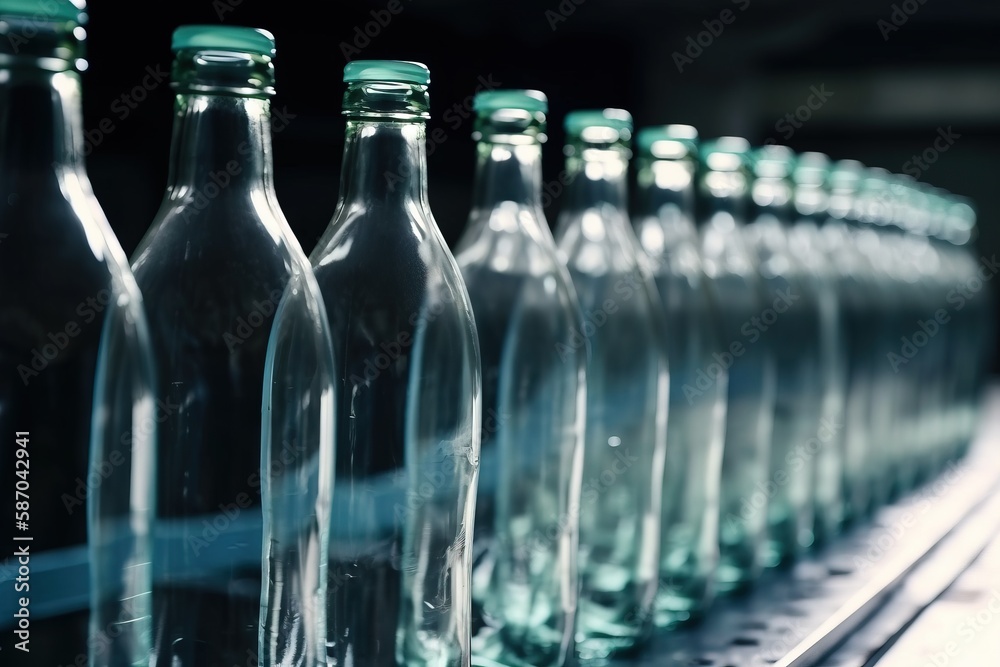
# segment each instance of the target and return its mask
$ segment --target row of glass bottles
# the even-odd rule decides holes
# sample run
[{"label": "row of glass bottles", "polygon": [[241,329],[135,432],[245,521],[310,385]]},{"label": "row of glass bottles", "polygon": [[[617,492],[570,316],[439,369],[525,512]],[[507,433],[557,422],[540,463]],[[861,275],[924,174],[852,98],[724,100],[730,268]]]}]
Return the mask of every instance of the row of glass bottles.
[{"label": "row of glass bottles", "polygon": [[[146,664],[149,643],[157,660],[176,665],[259,664],[467,664],[563,664],[575,642],[582,658],[600,658],[641,644],[653,624],[669,626],[704,613],[714,589],[735,590],[750,585],[763,565],[789,561],[816,538],[835,534],[845,510],[861,515],[887,483],[901,491],[959,450],[974,422],[983,299],[972,294],[961,326],[906,362],[928,392],[915,404],[872,360],[887,340],[872,333],[871,313],[886,320],[884,335],[900,332],[927,297],[970,275],[969,255],[913,234],[930,231],[953,242],[971,229],[970,208],[945,205],[904,183],[864,171],[849,189],[850,163],[828,170],[820,156],[793,157],[778,148],[752,154],[743,140],[723,139],[700,147],[693,128],[673,126],[640,132],[638,241],[628,221],[627,184],[631,120],[624,111],[578,112],[566,117],[568,190],[554,240],[542,215],[540,161],[546,110],[544,95],[504,90],[476,97],[477,182],[469,229],[452,261],[427,205],[424,136],[429,76],[417,63],[358,61],[345,68],[347,133],[340,200],[331,226],[307,261],[277,208],[271,176],[267,99],[273,92],[273,40],[261,30],[183,27],[174,35],[176,112],[168,195],[132,263],[149,322],[109,229],[87,212],[96,211],[79,155],[78,79],[71,67],[82,37],[72,10],[45,22],[1,5],[8,30],[35,29],[34,51],[5,54],[7,109],[26,108],[30,138],[4,136],[5,176],[17,182],[7,204],[27,200],[33,214],[61,201],[75,213],[52,221],[87,234],[91,254],[104,258],[112,304],[90,368],[97,368],[90,473],[112,461],[116,473],[87,494],[95,601],[92,628],[116,641],[93,646],[91,664]],[[61,152],[35,169],[16,141],[37,151],[38,134]],[[907,235],[841,226],[835,212],[854,222],[904,226]],[[20,236],[29,227],[7,210],[2,225]],[[873,406],[883,387],[893,398],[887,416]],[[30,407],[49,422],[55,407],[34,401]],[[36,345],[56,328],[34,327]],[[837,262],[842,246],[856,264]],[[852,410],[855,389],[868,395]]]}]

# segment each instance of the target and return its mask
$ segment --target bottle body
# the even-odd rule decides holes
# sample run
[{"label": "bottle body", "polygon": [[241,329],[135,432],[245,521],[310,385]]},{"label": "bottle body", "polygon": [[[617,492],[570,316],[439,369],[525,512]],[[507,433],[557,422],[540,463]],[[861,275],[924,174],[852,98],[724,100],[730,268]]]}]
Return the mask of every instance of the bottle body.
[{"label": "bottle body", "polygon": [[[638,176],[639,194],[644,214],[636,223],[638,241],[650,260],[667,325],[665,342],[671,375],[669,417],[661,526],[659,580],[654,621],[661,629],[700,619],[714,597],[714,577],[719,558],[719,502],[729,368],[722,368],[713,356],[717,351],[716,330],[693,212],[695,163],[690,154],[695,150],[692,128],[674,126],[640,132],[639,143],[646,151]],[[671,159],[655,159],[653,141],[660,141],[678,153]]]},{"label": "bottle body", "polygon": [[[317,661],[322,639],[316,607],[322,592],[319,562],[286,563],[281,558],[319,549],[325,539],[321,499],[331,474],[322,470],[332,439],[310,424],[318,413],[333,411],[328,339],[322,326],[318,294],[305,259],[276,204],[270,173],[269,101],[252,97],[190,93],[177,96],[170,182],[162,207],[136,252],[133,265],[137,281],[149,299],[150,327],[158,377],[155,399],[171,409],[160,425],[162,447],[157,462],[158,492],[154,599],[155,659],[186,667],[224,663],[278,664],[293,658],[307,665]],[[282,428],[283,405],[314,391],[312,404],[299,402],[299,420]],[[288,338],[297,340],[297,353],[311,364],[310,370],[289,371]],[[273,586],[285,586],[302,607],[293,609],[274,596]],[[275,515],[297,515],[275,531]],[[273,637],[278,625],[289,629],[290,638]],[[282,581],[266,581],[281,571]],[[273,433],[289,434],[277,443]],[[286,381],[275,389],[275,376]]]},{"label": "bottle body", "polygon": [[599,659],[636,647],[645,639],[652,624],[652,609],[658,582],[659,545],[669,383],[662,332],[663,318],[659,300],[627,216],[625,205],[626,154],[619,147],[581,147],[566,162],[573,177],[566,210],[561,214],[556,240],[567,264],[584,314],[582,333],[592,349],[587,368],[587,412],[582,495],[580,505],[580,598],[577,621],[577,651],[582,659]]},{"label": "bottle body", "polygon": [[488,546],[473,572],[474,587],[482,579],[482,593],[474,595],[487,628],[474,638],[474,662],[563,666],[572,648],[577,602],[577,556],[586,397],[586,344],[579,334],[582,319],[570,276],[561,262],[537,200],[541,185],[540,146],[484,142],[478,144],[477,197],[468,229],[455,254],[470,295],[479,335],[483,377],[482,470],[477,501],[476,541]]},{"label": "bottle body", "polygon": [[820,229],[812,220],[799,219],[789,232],[789,247],[793,256],[802,258],[802,267],[809,267],[807,277],[807,292],[815,301],[819,317],[819,382],[813,387],[820,392],[820,416],[814,433],[809,435],[804,452],[815,457],[814,480],[812,487],[813,517],[813,534],[817,543],[827,543],[838,534],[844,521],[844,504],[843,487],[846,427],[847,388],[849,384],[847,328],[840,296],[837,291],[837,274],[830,257],[825,254]]},{"label": "bottle body", "polygon": [[697,251],[697,232],[691,227],[692,240],[676,247],[671,258],[654,269],[655,280],[669,327],[667,338],[667,354],[670,361],[671,387],[661,528],[660,580],[656,611],[656,625],[666,627],[700,618],[710,605],[714,589],[713,579],[719,556],[718,528],[721,469],[725,434],[726,395],[728,388],[728,371],[720,370],[706,387],[702,377],[716,361],[712,355],[717,349],[713,318],[709,308],[708,289]]},{"label": "bottle body", "polygon": [[[468,665],[470,660],[471,594],[471,536],[473,532],[481,421],[481,375],[476,329],[462,277],[432,218],[426,201],[425,130],[422,121],[349,120],[341,201],[334,219],[310,257],[326,306],[334,346],[337,383],[343,397],[337,410],[335,475],[328,565],[327,660],[330,665]],[[386,182],[386,169],[400,175],[401,183]]]},{"label": "bottle body", "polygon": [[[0,187],[4,204],[0,212],[0,280],[6,287],[0,300],[0,317],[5,322],[0,350],[5,375],[0,395],[0,421],[7,434],[2,452],[9,463],[4,505],[30,542],[23,543],[32,555],[52,558],[60,568],[51,574],[53,591],[66,589],[64,569],[90,556],[91,628],[67,637],[63,646],[30,646],[34,659],[54,664],[86,654],[94,665],[136,665],[149,658],[149,519],[153,500],[150,460],[154,453],[156,431],[150,394],[153,378],[145,320],[140,296],[124,255],[94,197],[83,165],[79,75],[66,63],[52,71],[34,61],[6,56],[0,93]],[[16,635],[10,632],[2,648],[13,654]],[[53,601],[34,594],[30,602],[40,606]]]},{"label": "bottle body", "polygon": [[768,531],[767,566],[792,563],[814,541],[813,528],[815,475],[818,453],[823,443],[820,436],[824,386],[820,355],[821,321],[820,304],[809,277],[789,251],[785,229],[776,217],[763,212],[743,230],[765,293],[764,306],[756,320],[751,320],[751,329],[760,335],[762,344],[768,346],[774,359],[776,372],[776,388],[768,473],[763,485],[772,490],[768,505]]},{"label": "bottle body", "polygon": [[720,562],[715,579],[720,592],[737,592],[753,584],[759,576],[764,563],[768,518],[768,494],[759,485],[769,477],[771,440],[776,389],[776,369],[770,350],[760,341],[761,335],[751,319],[759,316],[763,308],[762,287],[733,216],[723,212],[711,217],[700,230],[701,246],[708,279],[708,287],[718,332],[715,359],[721,368],[728,366],[729,375],[721,483],[719,538],[720,542]]}]

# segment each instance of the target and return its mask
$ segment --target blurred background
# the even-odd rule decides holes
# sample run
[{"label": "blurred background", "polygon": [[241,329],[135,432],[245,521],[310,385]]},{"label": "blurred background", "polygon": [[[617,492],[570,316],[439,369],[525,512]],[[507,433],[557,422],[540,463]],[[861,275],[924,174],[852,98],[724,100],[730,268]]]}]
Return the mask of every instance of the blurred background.
[{"label": "blurred background", "polygon": [[631,111],[638,126],[671,122],[697,125],[703,137],[737,133],[756,143],[783,143],[798,151],[815,150],[903,173],[973,199],[979,211],[979,252],[989,257],[1000,249],[1000,200],[995,196],[1000,139],[1000,2],[961,0],[814,0],[506,0],[494,3],[457,0],[368,0],[310,4],[220,0],[173,0],[138,18],[134,2],[91,2],[84,107],[89,171],[97,194],[126,252],[131,254],[157,210],[166,180],[172,115],[170,34],[178,24],[217,23],[268,28],[277,39],[274,153],[277,190],[282,207],[305,251],[310,252],[336,209],[344,124],[340,114],[342,68],[348,60],[376,58],[415,60],[428,64],[432,74],[429,156],[430,202],[447,241],[454,243],[466,222],[473,176],[471,95],[486,87],[538,88],[550,96],[549,145],[545,158],[546,205],[551,224],[558,214],[564,114],[575,108],[616,106]]}]

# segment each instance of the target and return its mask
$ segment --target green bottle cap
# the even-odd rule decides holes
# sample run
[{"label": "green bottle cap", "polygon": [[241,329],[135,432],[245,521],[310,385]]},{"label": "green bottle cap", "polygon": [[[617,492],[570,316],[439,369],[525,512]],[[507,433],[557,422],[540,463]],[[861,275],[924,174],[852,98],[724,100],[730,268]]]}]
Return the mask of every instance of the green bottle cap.
[{"label": "green bottle cap", "polygon": [[754,173],[759,177],[766,178],[785,178],[790,177],[794,170],[795,162],[795,152],[785,146],[772,144],[760,147],[753,154]]},{"label": "green bottle cap", "polygon": [[640,154],[657,159],[679,159],[689,156],[697,150],[698,133],[695,127],[688,125],[672,124],[663,126],[647,127],[639,130],[636,136],[636,141]]},{"label": "green bottle cap", "polygon": [[46,21],[54,22],[70,21],[83,24],[86,20],[86,6],[84,0],[0,0],[0,15],[26,17],[42,22]]},{"label": "green bottle cap", "polygon": [[749,142],[744,138],[732,136],[723,136],[702,144],[700,148],[701,161],[709,170],[718,171],[737,171],[748,165],[751,149]]},{"label": "green bottle cap", "polygon": [[344,69],[343,81],[347,83],[360,82],[391,82],[406,83],[427,86],[430,82],[430,76],[429,69],[422,63],[408,61],[388,60],[357,60],[347,64]]},{"label": "green bottle cap", "polygon": [[606,137],[600,137],[610,143],[618,140],[627,141],[631,138],[633,126],[632,117],[626,110],[609,108],[601,110],[584,110],[571,112],[565,117],[564,124],[565,130],[570,137],[580,138],[591,128],[601,128],[614,131]]},{"label": "green bottle cap", "polygon": [[172,47],[173,52],[190,49],[227,51],[256,54],[273,58],[275,54],[275,41],[273,35],[266,30],[245,27],[209,25],[188,25],[179,27],[173,32]]},{"label": "green bottle cap", "polygon": [[548,113],[548,101],[544,93],[536,90],[489,90],[476,94],[473,104],[473,109],[479,113],[487,113],[504,109],[514,109],[543,114]]}]

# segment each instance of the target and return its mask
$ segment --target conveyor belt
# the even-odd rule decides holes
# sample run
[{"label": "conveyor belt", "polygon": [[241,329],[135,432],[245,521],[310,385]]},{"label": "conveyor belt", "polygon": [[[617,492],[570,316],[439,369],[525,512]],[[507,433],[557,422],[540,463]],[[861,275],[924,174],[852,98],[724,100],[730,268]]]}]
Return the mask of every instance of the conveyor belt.
[{"label": "conveyor belt", "polygon": [[[614,664],[633,667],[701,666],[710,667],[859,667],[872,665],[895,637],[901,636],[915,617],[954,583],[1000,532],[1000,413],[1000,400],[990,400],[990,415],[967,458],[897,503],[881,510],[869,525],[861,525],[789,570],[768,572],[755,591],[744,598],[720,600],[701,626],[657,637],[643,655]],[[887,667],[923,667],[923,663],[901,662]]]}]

